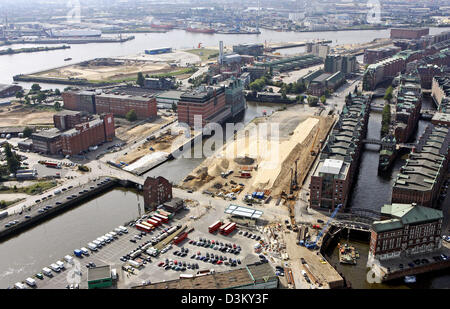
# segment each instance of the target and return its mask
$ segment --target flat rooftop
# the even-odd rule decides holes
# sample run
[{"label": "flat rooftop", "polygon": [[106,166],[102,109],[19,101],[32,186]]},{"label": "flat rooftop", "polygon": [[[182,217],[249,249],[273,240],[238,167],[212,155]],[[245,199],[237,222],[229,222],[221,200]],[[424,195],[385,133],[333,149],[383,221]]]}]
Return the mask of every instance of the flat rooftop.
[{"label": "flat rooftop", "polygon": [[111,269],[110,265],[106,265],[104,266],[100,266],[88,269],[88,273],[87,278],[88,282],[91,281],[95,281],[108,278],[111,278]]}]

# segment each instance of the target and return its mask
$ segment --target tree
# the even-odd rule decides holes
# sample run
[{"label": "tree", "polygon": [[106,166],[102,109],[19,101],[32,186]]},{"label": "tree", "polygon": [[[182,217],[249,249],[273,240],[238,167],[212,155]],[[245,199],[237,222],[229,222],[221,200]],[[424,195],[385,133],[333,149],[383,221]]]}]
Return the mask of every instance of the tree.
[{"label": "tree", "polygon": [[389,86],[386,91],[384,98],[386,100],[390,103],[392,99],[393,95],[393,90],[392,86]]},{"label": "tree", "polygon": [[20,99],[24,97],[24,93],[23,90],[19,90],[21,91],[17,91],[16,94],[16,98]]},{"label": "tree", "polygon": [[326,103],[326,96],[324,95],[323,94],[320,98],[321,103],[324,104]]},{"label": "tree", "polygon": [[16,173],[20,166],[20,161],[16,155],[16,154],[11,151],[11,147],[9,143],[5,143],[4,147],[5,155],[7,163],[7,167],[10,173]]},{"label": "tree", "polygon": [[140,87],[144,87],[145,78],[144,77],[142,72],[139,72],[137,76],[137,80],[136,82]]},{"label": "tree", "polygon": [[29,105],[31,103],[30,100],[29,96],[27,96],[29,95],[25,96],[25,103]]},{"label": "tree", "polygon": [[45,93],[41,92],[39,92],[36,98],[36,101],[37,99],[38,103],[42,103],[42,100],[43,102],[46,98],[46,97]]},{"label": "tree", "polygon": [[59,89],[55,89],[54,93],[56,94],[54,95],[59,95],[57,96],[61,95],[61,93]]},{"label": "tree", "polygon": [[382,122],[381,133],[382,137],[386,136],[389,132],[391,117],[390,104],[385,104],[382,114]]},{"label": "tree", "polygon": [[32,85],[31,90],[35,92],[39,92],[41,90],[41,86],[40,85],[35,83],[35,84]]},{"label": "tree", "polygon": [[54,105],[54,107],[56,111],[60,111],[61,109],[61,103],[59,102],[55,102]]},{"label": "tree", "polygon": [[23,133],[24,137],[28,137],[27,138],[31,137],[32,133],[33,135],[33,130],[29,127],[25,127],[23,131]]},{"label": "tree", "polygon": [[308,101],[308,105],[311,107],[314,107],[318,105],[318,97],[314,96],[308,96],[307,101]]},{"label": "tree", "polygon": [[137,120],[137,115],[135,110],[133,109],[128,112],[127,113],[125,117],[128,121],[132,122]]},{"label": "tree", "polygon": [[174,103],[172,103],[172,110],[175,112],[177,112],[177,105]]}]

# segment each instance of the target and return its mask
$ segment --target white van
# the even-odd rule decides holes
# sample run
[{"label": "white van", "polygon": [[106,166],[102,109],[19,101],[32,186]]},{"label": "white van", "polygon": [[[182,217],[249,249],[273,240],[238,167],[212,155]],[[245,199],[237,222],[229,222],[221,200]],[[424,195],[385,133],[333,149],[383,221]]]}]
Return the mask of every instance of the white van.
[{"label": "white van", "polygon": [[101,237],[99,237],[95,240],[99,241],[102,245],[105,245],[106,244],[105,240]]},{"label": "white van", "polygon": [[115,268],[111,270],[111,276],[112,280],[117,280],[118,278],[117,271]]},{"label": "white van", "polygon": [[115,228],[114,230],[117,234],[121,235],[123,233],[121,229],[119,228]]},{"label": "white van", "polygon": [[63,262],[58,260],[58,261],[55,262],[55,263],[61,270],[65,269],[65,266]]},{"label": "white van", "polygon": [[14,287],[17,289],[26,289],[26,287],[23,283],[19,282],[15,283]]},{"label": "white van", "polygon": [[50,265],[49,268],[54,271],[56,272],[60,272],[60,269],[58,265],[54,263]]},{"label": "white van", "polygon": [[119,229],[124,233],[128,233],[127,227],[126,229],[124,226],[119,226]]},{"label": "white van", "polygon": [[42,273],[47,276],[51,277],[52,276],[52,272],[50,268],[46,267],[45,266],[42,270]]},{"label": "white van", "polygon": [[101,248],[102,246],[101,242],[97,240],[95,240],[91,242],[97,246],[97,248]]},{"label": "white van", "polygon": [[88,248],[92,251],[96,251],[97,250],[97,246],[93,243],[88,243]]},{"label": "white van", "polygon": [[66,255],[64,258],[66,262],[71,263],[69,264],[73,264],[73,257],[69,255]]},{"label": "white van", "polygon": [[25,280],[26,284],[27,284],[31,287],[35,287],[36,285],[36,281],[33,279],[29,277]]},{"label": "white van", "polygon": [[112,232],[108,233],[110,235],[114,238],[118,238],[118,236],[116,232],[110,231]]},{"label": "white van", "polygon": [[89,252],[87,248],[83,247],[79,249],[81,250],[81,252],[85,255],[89,255]]}]

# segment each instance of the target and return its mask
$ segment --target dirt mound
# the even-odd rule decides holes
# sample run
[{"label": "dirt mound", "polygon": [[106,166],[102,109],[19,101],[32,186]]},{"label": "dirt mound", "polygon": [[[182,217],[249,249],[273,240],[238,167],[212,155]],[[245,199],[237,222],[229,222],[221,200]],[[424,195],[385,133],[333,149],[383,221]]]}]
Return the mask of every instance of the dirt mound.
[{"label": "dirt mound", "polygon": [[240,165],[250,165],[254,164],[255,160],[247,156],[243,157],[239,157],[234,159],[234,162]]}]

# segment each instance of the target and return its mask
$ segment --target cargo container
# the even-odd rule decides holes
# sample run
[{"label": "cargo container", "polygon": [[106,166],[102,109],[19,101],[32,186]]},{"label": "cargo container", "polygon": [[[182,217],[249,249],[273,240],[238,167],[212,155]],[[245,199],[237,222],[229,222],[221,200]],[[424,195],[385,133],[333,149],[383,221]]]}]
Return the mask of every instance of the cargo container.
[{"label": "cargo container", "polygon": [[168,234],[170,235],[171,234],[178,230],[178,226],[174,227],[173,227],[168,230],[167,233]]},{"label": "cargo container", "polygon": [[135,226],[138,230],[146,232],[151,232],[152,229],[148,226],[141,224],[136,224]]},{"label": "cargo container", "polygon": [[182,233],[181,234],[176,236],[175,238],[174,236],[173,242],[174,244],[178,244],[180,243],[187,238],[188,234],[189,233],[184,232]]},{"label": "cargo container", "polygon": [[222,225],[222,221],[218,220],[220,221],[217,221],[211,225],[210,225],[208,229],[209,231],[209,233],[215,233]]},{"label": "cargo container", "polygon": [[224,235],[228,235],[236,229],[236,223],[231,223],[220,232]]},{"label": "cargo container", "polygon": [[136,251],[131,254],[130,253],[130,258],[133,259],[140,256],[142,254],[142,250],[136,250]]},{"label": "cargo container", "polygon": [[169,219],[167,216],[156,213],[154,216],[156,218],[158,218],[162,220],[162,222],[166,223],[170,220]]}]

